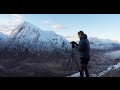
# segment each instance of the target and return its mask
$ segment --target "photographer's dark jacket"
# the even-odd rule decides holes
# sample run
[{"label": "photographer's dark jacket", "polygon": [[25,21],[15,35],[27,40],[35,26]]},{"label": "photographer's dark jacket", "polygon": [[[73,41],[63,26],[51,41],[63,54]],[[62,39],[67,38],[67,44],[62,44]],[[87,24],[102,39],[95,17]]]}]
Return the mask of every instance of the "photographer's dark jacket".
[{"label": "photographer's dark jacket", "polygon": [[80,53],[80,57],[89,58],[90,58],[90,46],[89,42],[87,38],[87,35],[85,34],[84,33],[81,37],[77,48]]}]

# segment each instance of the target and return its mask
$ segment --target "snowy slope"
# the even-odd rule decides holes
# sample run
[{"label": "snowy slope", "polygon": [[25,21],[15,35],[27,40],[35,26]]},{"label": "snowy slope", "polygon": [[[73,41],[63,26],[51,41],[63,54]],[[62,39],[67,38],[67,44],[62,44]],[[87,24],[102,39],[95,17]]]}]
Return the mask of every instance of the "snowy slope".
[{"label": "snowy slope", "polygon": [[120,68],[120,63],[116,64],[118,65],[113,65],[109,67],[103,71],[96,75],[94,73],[94,76],[99,77],[100,77],[111,71],[115,70],[119,68]]},{"label": "snowy slope", "polygon": [[80,77],[80,72],[76,73],[72,75],[66,77]]},{"label": "snowy slope", "polygon": [[[120,68],[120,63],[116,64],[118,65],[114,65],[107,68],[103,71],[97,74],[91,74],[90,77],[100,77],[107,73],[107,72]],[[76,73],[72,75],[66,77],[80,77],[80,72]]]},{"label": "snowy slope", "polygon": [[13,30],[9,38],[5,41],[3,42],[6,44],[3,44],[9,46],[8,51],[12,51],[11,50],[18,52],[27,50],[25,49],[27,48],[31,53],[35,53],[38,52],[36,53],[43,51],[47,51],[51,52],[55,50],[66,50],[70,48],[71,48],[71,46],[69,42],[63,37],[56,34],[55,32],[51,31],[44,31],[33,25],[27,22],[25,22],[19,25],[18,26],[18,27]]},{"label": "snowy slope", "polygon": [[[100,77],[111,71],[115,70],[119,68],[120,68],[120,62],[115,65],[113,65],[107,68],[101,72],[97,74],[91,74],[91,77]],[[110,58],[114,60],[119,59],[120,57],[120,50],[116,50],[118,51],[114,51],[105,53],[105,55],[106,55]],[[78,73],[76,73],[72,75],[71,75],[67,77],[79,77],[80,75],[79,71]]]}]

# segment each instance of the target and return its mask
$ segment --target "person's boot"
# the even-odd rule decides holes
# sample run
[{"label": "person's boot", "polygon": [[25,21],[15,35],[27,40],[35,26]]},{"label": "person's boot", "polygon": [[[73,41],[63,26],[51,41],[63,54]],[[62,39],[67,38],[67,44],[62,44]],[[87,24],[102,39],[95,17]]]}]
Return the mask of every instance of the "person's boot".
[{"label": "person's boot", "polygon": [[90,77],[89,74],[88,70],[85,70],[86,77]]},{"label": "person's boot", "polygon": [[80,71],[80,77],[84,77],[84,72],[82,71]]},{"label": "person's boot", "polygon": [[85,67],[85,73],[86,77],[89,77],[89,73],[87,68],[87,64]]},{"label": "person's boot", "polygon": [[82,63],[80,73],[80,77],[84,77],[84,65]]}]

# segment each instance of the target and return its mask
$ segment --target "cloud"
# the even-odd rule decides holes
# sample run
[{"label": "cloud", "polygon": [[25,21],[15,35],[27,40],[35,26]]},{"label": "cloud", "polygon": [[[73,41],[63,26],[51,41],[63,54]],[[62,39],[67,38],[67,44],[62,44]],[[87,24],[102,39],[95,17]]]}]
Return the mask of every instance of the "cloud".
[{"label": "cloud", "polygon": [[0,25],[7,26],[11,26],[9,27],[14,26],[15,26],[23,22],[25,17],[22,16],[18,14],[9,14],[9,17],[1,21],[0,20]]},{"label": "cloud", "polygon": [[45,24],[48,24],[54,21],[50,20],[46,20],[42,22]]},{"label": "cloud", "polygon": [[62,25],[53,25],[52,28],[57,29],[65,29],[66,27]]},{"label": "cloud", "polygon": [[78,35],[71,35],[64,37],[69,41],[78,41],[80,39],[76,36]]},{"label": "cloud", "polygon": [[21,16],[23,15],[15,14],[9,14],[9,18],[3,19],[5,20],[0,21],[0,32],[2,32],[6,34],[10,34],[11,31],[21,23],[23,22],[25,17]]},{"label": "cloud", "polygon": [[13,27],[18,25],[19,24],[23,22],[25,17],[22,16],[18,14],[11,14],[9,20],[8,21],[8,25],[13,26]]},{"label": "cloud", "polygon": [[24,18],[24,17],[18,14],[11,14],[12,18],[17,18],[21,19]]}]

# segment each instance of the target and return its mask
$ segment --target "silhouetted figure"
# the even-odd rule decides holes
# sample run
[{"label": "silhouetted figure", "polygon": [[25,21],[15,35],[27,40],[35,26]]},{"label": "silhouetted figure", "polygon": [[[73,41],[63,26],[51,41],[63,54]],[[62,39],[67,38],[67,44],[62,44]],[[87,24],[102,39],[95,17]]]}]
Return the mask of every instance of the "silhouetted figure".
[{"label": "silhouetted figure", "polygon": [[86,33],[85,35],[83,31],[79,31],[78,34],[79,39],[80,38],[79,44],[78,44],[75,42],[74,42],[78,51],[79,51],[80,55],[81,64],[80,67],[80,77],[83,77],[84,75],[84,70],[85,72],[86,77],[89,77],[89,74],[87,66],[90,59],[90,46],[88,38],[87,40],[87,37]]}]

